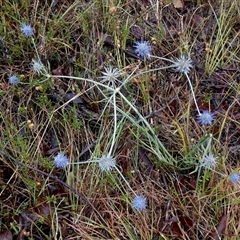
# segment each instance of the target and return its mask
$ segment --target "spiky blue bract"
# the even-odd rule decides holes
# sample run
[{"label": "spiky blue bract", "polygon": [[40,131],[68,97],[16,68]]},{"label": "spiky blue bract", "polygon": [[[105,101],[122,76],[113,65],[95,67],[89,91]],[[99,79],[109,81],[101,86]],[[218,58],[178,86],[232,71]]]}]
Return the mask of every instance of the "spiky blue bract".
[{"label": "spiky blue bract", "polygon": [[204,110],[198,117],[198,121],[203,125],[212,125],[213,122],[215,118],[214,113],[209,112],[211,111]]},{"label": "spiky blue bract", "polygon": [[132,204],[134,208],[140,211],[145,209],[147,205],[146,198],[143,196],[134,196],[136,197],[132,200]]},{"label": "spiky blue bract", "polygon": [[34,35],[34,31],[30,24],[22,24],[21,28],[20,29],[25,36],[30,37]]},{"label": "spiky blue bract", "polygon": [[240,174],[238,173],[234,173],[230,175],[228,179],[229,179],[229,181],[233,182],[231,183],[236,183],[240,181]]},{"label": "spiky blue bract", "polygon": [[15,75],[13,75],[8,78],[10,84],[12,85],[16,85],[20,82],[19,78]]},{"label": "spiky blue bract", "polygon": [[64,154],[65,153],[59,152],[54,158],[54,165],[58,168],[64,168],[69,164],[69,160],[68,159]]},{"label": "spiky blue bract", "polygon": [[174,61],[173,67],[175,67],[177,72],[184,73],[184,74],[188,74],[193,66],[192,63],[192,62],[191,58],[189,58],[184,55],[179,58],[176,58],[175,63]]},{"label": "spiky blue bract", "polygon": [[151,46],[149,42],[150,41],[139,41],[141,42],[137,41],[139,42],[135,42],[134,46],[136,54],[140,57],[143,58],[149,58],[151,53]]},{"label": "spiky blue bract", "polygon": [[116,166],[116,162],[115,158],[114,158],[110,155],[103,155],[102,157],[98,159],[98,163],[101,170],[105,171],[109,171]]}]

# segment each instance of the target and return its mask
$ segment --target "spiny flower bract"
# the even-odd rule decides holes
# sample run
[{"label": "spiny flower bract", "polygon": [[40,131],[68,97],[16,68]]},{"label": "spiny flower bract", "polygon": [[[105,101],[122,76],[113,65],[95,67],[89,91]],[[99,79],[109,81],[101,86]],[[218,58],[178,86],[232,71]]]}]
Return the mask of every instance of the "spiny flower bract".
[{"label": "spiny flower bract", "polygon": [[135,48],[135,52],[139,57],[144,58],[149,58],[151,53],[151,46],[149,42],[150,41],[139,41],[141,42],[137,41],[139,42],[135,42],[134,47]]},{"label": "spiny flower bract", "polygon": [[175,69],[176,71],[181,73],[188,74],[193,66],[191,58],[189,58],[184,55],[179,58],[176,58],[175,63],[174,61],[173,67],[177,68]]},{"label": "spiny flower bract", "polygon": [[119,69],[112,66],[108,66],[110,67],[104,67],[104,71],[101,72],[103,76],[99,78],[101,78],[103,80],[100,82],[104,83],[108,83],[106,84],[110,87],[116,88],[116,82],[121,82],[117,79],[122,75],[123,75],[123,71],[122,73]]},{"label": "spiny flower bract", "polygon": [[99,160],[98,158],[98,163],[101,170],[105,171],[109,171],[114,167],[116,166],[116,162],[115,158],[114,158],[110,155],[103,155]]},{"label": "spiny flower bract", "polygon": [[217,160],[218,157],[216,157],[212,154],[210,153],[205,155],[204,155],[201,161],[201,167],[207,168],[210,169],[214,168],[217,164],[218,163]]},{"label": "spiny flower bract", "polygon": [[209,112],[211,111],[204,110],[198,117],[198,121],[203,125],[211,125],[213,122],[215,118],[214,113]]},{"label": "spiny flower bract", "polygon": [[9,84],[13,85],[17,85],[20,81],[18,77],[15,75],[13,75],[8,78]]},{"label": "spiny flower bract", "polygon": [[140,211],[145,209],[147,204],[146,202],[146,198],[143,196],[135,196],[133,200],[132,199],[132,204],[134,208]]},{"label": "spiny flower bract", "polygon": [[238,173],[234,173],[230,175],[228,179],[229,179],[229,181],[233,182],[231,183],[236,183],[240,181],[240,174]]},{"label": "spiny flower bract", "polygon": [[68,165],[69,161],[68,158],[63,154],[65,153],[59,152],[54,158],[54,165],[58,168],[64,168]]},{"label": "spiny flower bract", "polygon": [[21,28],[20,28],[22,32],[25,36],[29,37],[33,36],[34,32],[34,31],[30,24],[22,24]]},{"label": "spiny flower bract", "polygon": [[31,62],[32,69],[33,69],[35,73],[40,74],[45,74],[43,73],[47,70],[45,70],[45,66],[43,65],[41,61],[37,61],[33,59],[32,60],[32,64]]}]

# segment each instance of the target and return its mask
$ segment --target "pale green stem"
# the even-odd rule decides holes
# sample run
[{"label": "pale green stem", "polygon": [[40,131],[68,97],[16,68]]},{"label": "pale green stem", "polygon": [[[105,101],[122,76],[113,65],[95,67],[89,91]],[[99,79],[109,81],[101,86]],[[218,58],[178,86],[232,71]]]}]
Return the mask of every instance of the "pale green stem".
[{"label": "pale green stem", "polygon": [[134,73],[139,67],[141,63],[142,62],[140,62],[131,73],[123,82],[119,88],[120,88],[126,84],[128,82],[129,82],[130,79],[131,81],[131,77]]},{"label": "pale green stem", "polygon": [[87,160],[89,161],[75,162],[71,163],[71,165],[80,164],[84,164],[93,163],[97,163],[100,161],[98,160]]},{"label": "pale green stem", "polygon": [[207,155],[208,152],[211,152],[208,150],[212,147],[211,146],[213,135],[211,134],[209,134],[209,138],[207,146],[204,151],[203,156],[203,157]]},{"label": "pale green stem", "polygon": [[197,104],[196,98],[195,95],[192,84],[189,77],[187,73],[185,73],[185,77],[186,76],[191,90],[192,94],[196,109],[197,109],[199,116],[201,116],[201,113]]},{"label": "pale green stem", "polygon": [[[114,167],[123,180],[131,191],[132,191],[135,196],[137,196],[137,195],[134,190],[133,190],[128,182],[117,167],[115,165]],[[98,161],[100,160],[91,160],[89,161],[77,162],[71,163],[71,165],[80,164],[96,163],[100,162]]]},{"label": "pale green stem", "polygon": [[155,134],[151,127],[144,117],[139,112],[131,103],[120,91],[119,93],[120,97],[129,105],[129,107],[133,109],[139,117],[145,124],[149,129],[153,135],[154,134]]},{"label": "pale green stem", "polygon": [[[202,158],[204,158],[207,154],[208,153],[210,148],[211,148],[212,139],[213,135],[211,134],[209,134],[209,139],[206,147],[203,154]],[[202,167],[201,162],[200,164],[197,177],[197,183],[198,181],[199,180]],[[212,170],[211,168],[210,170]]]},{"label": "pale green stem", "polygon": [[173,60],[161,57],[152,55],[149,56],[152,58],[154,58],[166,61],[173,63],[175,63],[175,61]]},{"label": "pale green stem", "polygon": [[[154,72],[157,71],[167,69],[174,67],[176,67],[174,65],[170,65],[170,66],[163,67],[152,69],[147,70],[139,73],[135,75],[133,75],[133,78],[135,78],[146,73]],[[128,79],[131,80],[131,79],[132,78]]]},{"label": "pale green stem", "polygon": [[117,126],[117,118],[116,103],[116,93],[114,90],[113,96],[113,100],[114,116],[114,130],[112,139],[112,143],[109,151],[109,155],[112,155],[113,148],[115,143],[116,136]]},{"label": "pale green stem", "polygon": [[89,82],[94,84],[97,85],[101,86],[113,92],[116,90],[100,82],[97,82],[92,79],[83,78],[79,77],[70,76],[58,75],[50,75],[50,77],[55,78],[64,78],[78,80]]},{"label": "pale green stem", "polygon": [[115,168],[121,177],[124,181],[128,187],[133,193],[136,197],[137,195],[134,190],[133,190],[128,182],[122,174],[119,169],[115,166],[114,168]]},{"label": "pale green stem", "polygon": [[[139,117],[140,119],[146,126],[153,135],[153,136],[157,136],[156,135],[152,128],[149,124],[148,122],[131,103],[130,101],[129,103],[129,101],[120,91],[118,92],[120,96],[129,106]],[[167,151],[169,159],[172,159],[172,157]],[[163,149],[164,149],[164,147],[160,141],[158,143],[160,144]]]},{"label": "pale green stem", "polygon": [[34,46],[34,48],[39,62],[40,61],[41,62],[38,52],[36,47],[35,42],[33,37],[31,37],[32,42]]}]

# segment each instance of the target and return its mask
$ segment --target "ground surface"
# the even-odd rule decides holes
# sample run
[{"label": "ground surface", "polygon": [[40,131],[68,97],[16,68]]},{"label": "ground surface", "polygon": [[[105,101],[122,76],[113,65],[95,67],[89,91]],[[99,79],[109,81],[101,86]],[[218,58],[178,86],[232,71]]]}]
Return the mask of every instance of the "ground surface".
[{"label": "ground surface", "polygon": [[[1,0],[0,47],[0,236],[0,240],[23,239],[131,239],[135,240],[180,239],[240,239],[239,205],[240,187],[240,50],[240,1],[209,1],[182,1],[132,0],[118,1],[113,0],[71,1],[5,1]],[[187,75],[175,71],[166,59],[175,60],[183,56],[189,57],[193,65]],[[136,54],[134,44],[138,41],[149,41],[152,57],[143,59]],[[109,66],[121,71],[120,77],[111,91],[112,85],[102,77]],[[200,123],[197,108],[202,112],[206,110],[214,114],[214,123],[204,126]],[[109,171],[102,171],[98,161],[109,153],[116,163]],[[64,169],[54,166],[54,157],[60,152],[64,153],[70,162]],[[147,205],[141,210],[135,209],[132,201],[136,195],[145,196]],[[204,168],[202,163],[206,154],[212,154],[215,161],[213,167]],[[33,36],[25,36],[21,29],[22,24],[29,24],[34,30]],[[34,69],[32,60],[41,61],[44,67],[38,74]],[[15,86],[8,81],[13,74],[21,81]],[[236,179],[228,178],[234,173]],[[194,95],[187,77],[193,86]],[[114,92],[116,86],[121,90]]]}]

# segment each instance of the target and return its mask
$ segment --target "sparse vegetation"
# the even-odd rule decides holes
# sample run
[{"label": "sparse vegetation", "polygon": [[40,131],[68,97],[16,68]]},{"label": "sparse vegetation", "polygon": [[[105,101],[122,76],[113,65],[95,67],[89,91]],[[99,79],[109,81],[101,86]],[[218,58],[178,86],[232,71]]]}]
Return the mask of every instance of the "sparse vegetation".
[{"label": "sparse vegetation", "polygon": [[224,240],[239,239],[240,231],[239,216],[240,196],[240,125],[239,121],[240,99],[240,34],[240,2],[223,0],[211,1],[150,0],[124,1],[111,0],[71,1],[35,1],[2,1],[0,32],[0,141],[0,239],[6,240],[41,239],[129,239],[133,240],[202,239]]}]

